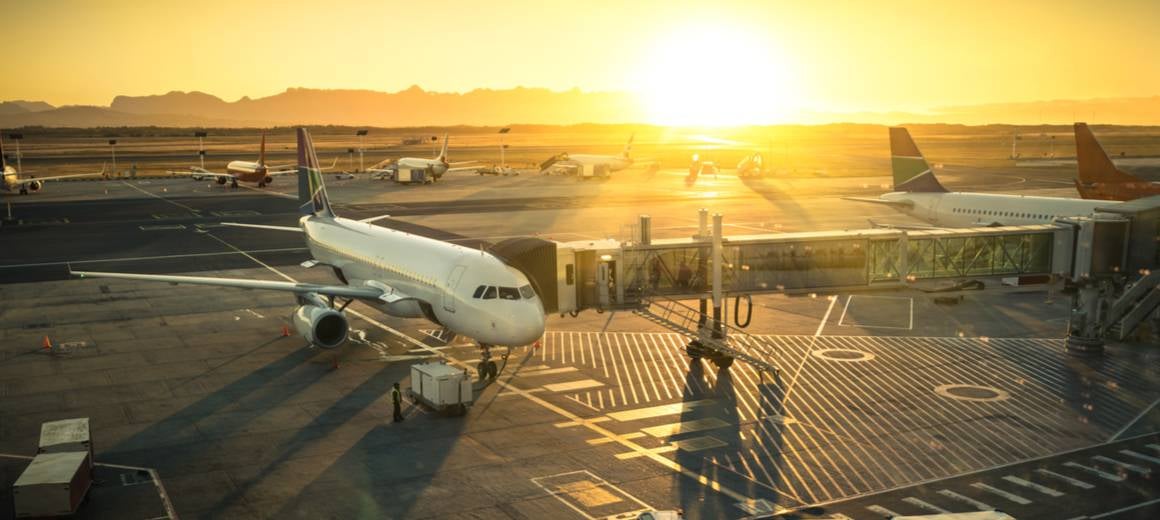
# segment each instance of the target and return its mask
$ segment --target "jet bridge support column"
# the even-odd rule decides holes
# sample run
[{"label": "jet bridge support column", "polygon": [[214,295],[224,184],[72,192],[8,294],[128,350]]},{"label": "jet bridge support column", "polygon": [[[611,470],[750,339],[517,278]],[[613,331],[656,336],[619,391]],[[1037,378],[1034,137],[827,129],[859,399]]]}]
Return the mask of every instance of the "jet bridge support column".
[{"label": "jet bridge support column", "polygon": [[1066,347],[1067,351],[1072,354],[1094,356],[1103,354],[1104,341],[1102,337],[1102,320],[1101,315],[1104,305],[1103,293],[1107,282],[1088,279],[1080,282],[1073,298]]},{"label": "jet bridge support column", "polygon": [[721,314],[723,298],[722,289],[722,250],[723,244],[722,227],[722,214],[713,214],[713,223],[712,246],[711,251],[713,315],[713,339],[723,339],[722,318]]}]

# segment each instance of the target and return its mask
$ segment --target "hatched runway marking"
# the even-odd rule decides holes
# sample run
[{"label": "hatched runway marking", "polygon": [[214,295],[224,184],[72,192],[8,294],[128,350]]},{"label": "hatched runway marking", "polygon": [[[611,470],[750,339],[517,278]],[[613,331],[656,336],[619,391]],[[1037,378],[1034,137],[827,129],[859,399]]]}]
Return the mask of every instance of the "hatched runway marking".
[{"label": "hatched runway marking", "polygon": [[1064,475],[1045,469],[1036,469],[1035,471],[1040,474],[1060,480],[1069,484],[1082,489],[1093,489],[1095,486],[1089,483]]},{"label": "hatched runway marking", "polygon": [[1064,496],[1065,493],[1059,491],[1015,476],[1008,475],[1001,478],[1004,480],[1017,485],[1031,489],[1052,497],[1059,497]]},{"label": "hatched runway marking", "polygon": [[1021,505],[1028,505],[1033,503],[1031,500],[1007,491],[980,482],[976,482],[969,485],[972,487],[996,495]]},{"label": "hatched runway marking", "polygon": [[965,503],[974,507],[980,511],[987,511],[996,509],[995,507],[983,502],[947,489],[943,489],[936,492],[940,495]]}]

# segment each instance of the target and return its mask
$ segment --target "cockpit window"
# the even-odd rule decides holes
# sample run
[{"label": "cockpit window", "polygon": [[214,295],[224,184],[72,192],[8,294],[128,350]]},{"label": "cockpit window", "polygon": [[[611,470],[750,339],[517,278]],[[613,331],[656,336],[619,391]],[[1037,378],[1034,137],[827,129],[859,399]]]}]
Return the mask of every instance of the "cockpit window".
[{"label": "cockpit window", "polygon": [[492,286],[488,286],[485,291],[482,297],[484,299],[495,299],[497,294],[496,287]]},{"label": "cockpit window", "polygon": [[486,289],[486,286],[480,284],[474,292],[472,297],[477,299],[481,297]]},{"label": "cockpit window", "polygon": [[534,297],[535,293],[531,285],[526,285],[519,288],[519,291],[522,297],[526,299],[530,299]]},{"label": "cockpit window", "polygon": [[511,287],[499,287],[499,298],[507,300],[520,300],[520,293],[518,289]]}]

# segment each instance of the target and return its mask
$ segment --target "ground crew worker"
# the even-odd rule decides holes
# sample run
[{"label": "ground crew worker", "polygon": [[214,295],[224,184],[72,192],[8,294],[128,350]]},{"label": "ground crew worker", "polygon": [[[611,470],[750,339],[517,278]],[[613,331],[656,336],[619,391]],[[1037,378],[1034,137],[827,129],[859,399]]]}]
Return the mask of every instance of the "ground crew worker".
[{"label": "ground crew worker", "polygon": [[401,413],[401,394],[399,382],[395,382],[392,391],[393,415],[394,422],[400,422],[404,419]]}]

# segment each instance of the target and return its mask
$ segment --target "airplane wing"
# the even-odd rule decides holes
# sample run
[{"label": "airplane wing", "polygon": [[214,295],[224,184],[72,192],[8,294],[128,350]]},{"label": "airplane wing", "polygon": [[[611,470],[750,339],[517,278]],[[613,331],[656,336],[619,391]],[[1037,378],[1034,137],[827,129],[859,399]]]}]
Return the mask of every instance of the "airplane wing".
[{"label": "airplane wing", "polygon": [[191,170],[187,171],[177,170],[167,170],[167,174],[176,175],[210,177],[232,179],[236,177],[232,174],[215,172],[207,170]]},{"label": "airplane wing", "polygon": [[283,226],[267,225],[249,224],[239,223],[223,222],[222,225],[229,227],[237,227],[250,228],[281,231],[302,232],[302,229],[297,227]]},{"label": "airplane wing", "polygon": [[483,167],[481,166],[473,166],[469,167],[465,167],[449,168],[445,171],[448,173],[459,172],[473,172],[477,171]]},{"label": "airplane wing", "polygon": [[277,176],[297,174],[297,169],[288,169],[284,170],[267,171],[267,176]]},{"label": "airplane wing", "polygon": [[914,205],[912,201],[894,201],[875,198],[851,197],[841,197],[841,199],[853,201],[886,205],[894,207],[899,207],[912,208]]},{"label": "airplane wing", "polygon": [[76,174],[64,175],[18,178],[16,182],[21,185],[27,184],[35,181],[40,182],[83,177],[91,177],[105,174],[105,169],[104,165],[99,172],[92,173]]},{"label": "airplane wing", "polygon": [[890,224],[877,222],[871,219],[866,219],[872,228],[879,229],[889,229],[912,230],[933,230],[948,229],[935,226],[930,226],[910,224]]},{"label": "airplane wing", "polygon": [[253,280],[191,276],[161,275],[75,271],[70,270],[70,274],[82,278],[106,278],[161,282],[177,284],[207,285],[211,286],[282,291],[298,294],[315,293],[320,295],[389,301],[391,298],[398,299],[398,294],[393,291],[386,291],[380,288],[368,287],[363,288],[340,285],[326,285],[277,281]]}]

